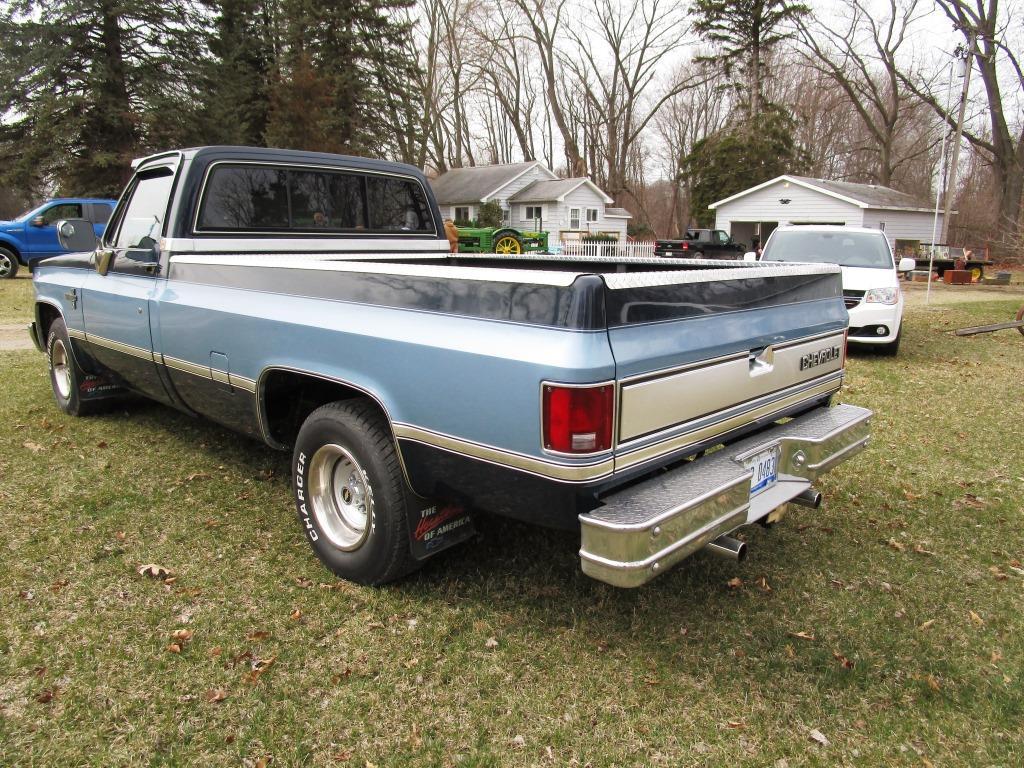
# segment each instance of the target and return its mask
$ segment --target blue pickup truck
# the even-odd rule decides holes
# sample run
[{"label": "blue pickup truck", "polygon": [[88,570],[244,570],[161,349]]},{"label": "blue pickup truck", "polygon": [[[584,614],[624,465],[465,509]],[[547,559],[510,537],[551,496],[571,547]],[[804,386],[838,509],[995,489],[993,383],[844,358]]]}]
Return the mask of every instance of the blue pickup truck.
[{"label": "blue pickup truck", "polygon": [[422,173],[407,165],[318,153],[209,146],[157,155],[140,160],[100,243],[94,242],[88,221],[61,221],[60,235],[73,254],[48,259],[33,273],[36,299],[32,338],[48,359],[55,403],[67,414],[85,415],[128,393],[140,394],[196,416],[209,418],[292,455],[292,491],[300,528],[316,554],[336,575],[376,585],[404,576],[428,557],[471,536],[475,515],[491,513],[580,532],[582,571],[622,588],[644,584],[699,549],[742,559],[746,544],[729,535],[744,524],[775,522],[790,502],[817,507],[816,478],[866,446],[871,411],[833,402],[843,383],[847,319],[838,267],[671,259],[450,254],[436,202]]},{"label": "blue pickup truck", "polygon": [[0,221],[0,279],[15,277],[21,264],[31,270],[39,260],[67,252],[59,242],[56,225],[57,221],[69,219],[87,220],[92,224],[96,237],[101,237],[115,205],[115,200],[87,198],[60,198],[50,200],[9,221]]}]

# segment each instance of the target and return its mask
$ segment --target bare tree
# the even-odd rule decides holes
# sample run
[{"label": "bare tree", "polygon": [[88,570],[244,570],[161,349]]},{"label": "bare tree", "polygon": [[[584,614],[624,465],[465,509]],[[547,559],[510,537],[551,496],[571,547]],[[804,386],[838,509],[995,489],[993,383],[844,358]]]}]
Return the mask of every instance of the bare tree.
[{"label": "bare tree", "polygon": [[[987,126],[982,131],[970,123],[963,128],[963,135],[972,147],[991,161],[997,185],[1000,227],[1007,229],[1008,241],[1021,227],[1022,197],[1024,193],[1024,122],[1018,113],[1013,123],[1008,120],[1004,103],[1003,83],[1000,78],[1001,67],[1008,71],[1007,83],[1017,105],[1024,96],[1024,70],[1015,46],[1006,38],[1011,29],[1010,19],[1000,19],[999,0],[936,0],[937,4],[966,38],[969,65],[977,68],[983,84]],[[959,110],[948,106],[934,88],[934,81],[899,70],[900,81],[935,111],[947,123],[955,129]]]},{"label": "bare tree", "polygon": [[841,22],[834,15],[827,22],[799,20],[803,54],[808,65],[830,78],[845,94],[874,142],[878,158],[873,180],[888,187],[901,160],[896,153],[902,121],[917,99],[901,84],[898,74],[897,58],[906,41],[908,29],[920,15],[917,11],[918,0],[889,0],[889,13],[880,17],[871,13],[862,0],[845,0],[845,18]]},{"label": "bare tree", "polygon": [[662,147],[664,170],[671,183],[671,189],[667,220],[655,224],[655,229],[670,236],[680,236],[690,223],[689,215],[690,183],[685,171],[685,162],[695,144],[725,127],[731,107],[728,98],[724,98],[715,81],[705,76],[707,67],[691,62],[682,66],[674,79],[678,81],[694,81],[694,87],[675,93],[664,105],[655,118],[654,125]]},{"label": "bare tree", "polygon": [[591,0],[586,17],[595,19],[593,25],[583,25],[570,32],[576,48],[566,58],[566,65],[575,75],[584,98],[593,149],[592,170],[600,163],[602,180],[608,193],[617,200],[630,189],[626,170],[645,130],[666,102],[699,81],[701,73],[675,79],[657,93],[658,79],[664,63],[683,46],[684,19],[679,5],[668,0],[647,0],[633,4],[624,4],[609,0]]}]

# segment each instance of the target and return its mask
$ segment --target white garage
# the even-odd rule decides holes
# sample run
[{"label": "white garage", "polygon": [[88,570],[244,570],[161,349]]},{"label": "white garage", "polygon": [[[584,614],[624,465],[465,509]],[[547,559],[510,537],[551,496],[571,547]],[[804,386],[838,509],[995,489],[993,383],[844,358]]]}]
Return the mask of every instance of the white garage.
[{"label": "white garage", "polygon": [[[759,236],[762,244],[777,226],[787,224],[832,224],[875,228],[884,231],[898,255],[915,256],[920,244],[933,242],[934,209],[928,202],[890,188],[874,185],[832,181],[791,175],[783,175],[709,205],[716,215],[715,228],[728,231],[737,242],[751,243],[754,236]],[[934,237],[938,238],[942,228],[942,215],[940,211]]]}]

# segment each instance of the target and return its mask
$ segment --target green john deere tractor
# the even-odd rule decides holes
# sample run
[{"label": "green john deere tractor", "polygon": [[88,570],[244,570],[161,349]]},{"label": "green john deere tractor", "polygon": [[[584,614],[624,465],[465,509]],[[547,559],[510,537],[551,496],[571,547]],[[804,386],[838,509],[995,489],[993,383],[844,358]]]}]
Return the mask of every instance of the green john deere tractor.
[{"label": "green john deere tractor", "polygon": [[460,253],[492,253],[510,255],[532,252],[546,251],[548,247],[548,232],[539,232],[521,231],[511,228],[478,228],[458,227]]}]

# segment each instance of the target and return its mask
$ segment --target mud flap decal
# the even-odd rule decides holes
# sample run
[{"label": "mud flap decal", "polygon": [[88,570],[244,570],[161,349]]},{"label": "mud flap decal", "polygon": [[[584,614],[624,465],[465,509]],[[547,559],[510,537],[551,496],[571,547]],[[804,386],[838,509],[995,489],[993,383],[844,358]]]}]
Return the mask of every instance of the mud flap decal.
[{"label": "mud flap decal", "polygon": [[470,513],[462,506],[455,504],[435,504],[410,515],[408,519],[411,553],[417,560],[423,560],[439,552],[464,541],[473,536],[475,531]]},{"label": "mud flap decal", "polygon": [[79,397],[84,400],[100,399],[123,394],[127,391],[121,386],[116,376],[111,373],[104,373],[99,375],[89,374],[83,374],[79,389]]}]

